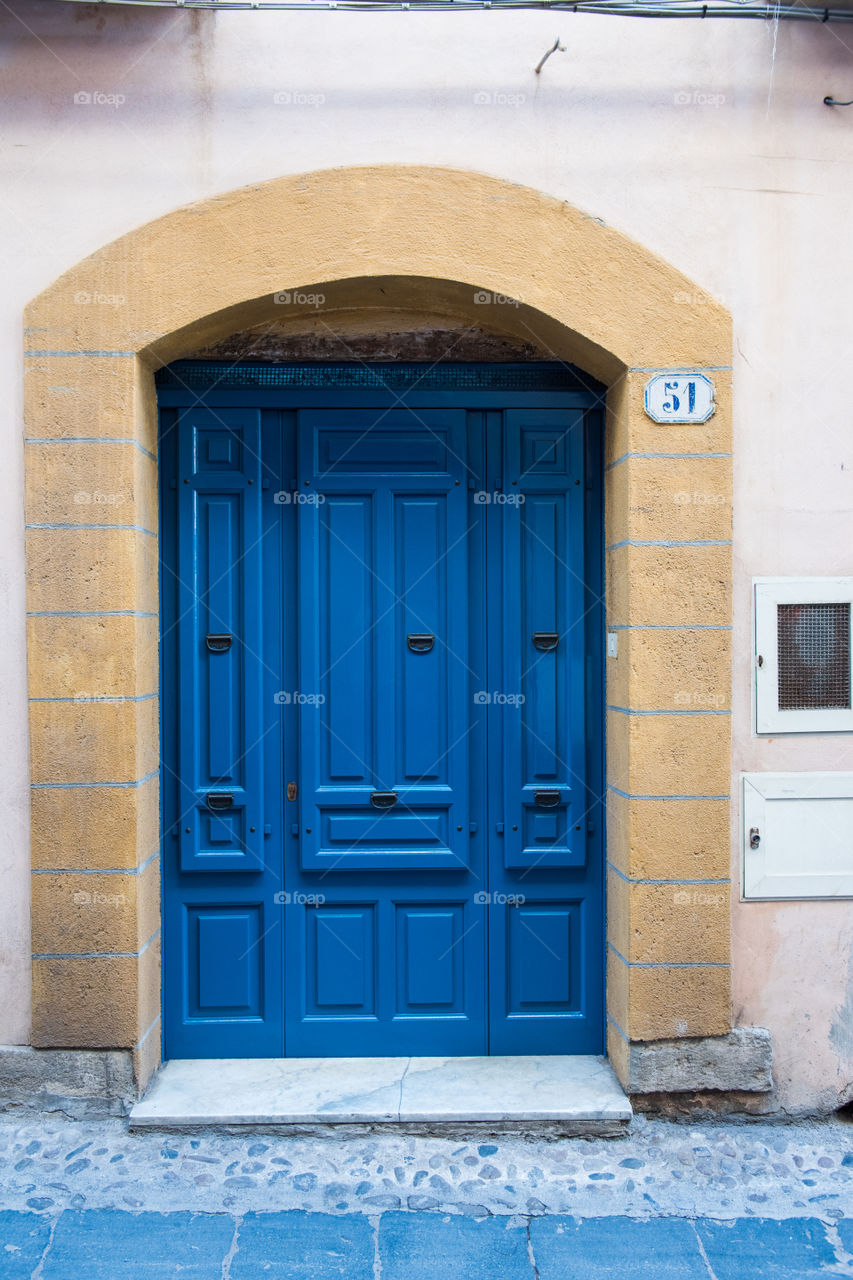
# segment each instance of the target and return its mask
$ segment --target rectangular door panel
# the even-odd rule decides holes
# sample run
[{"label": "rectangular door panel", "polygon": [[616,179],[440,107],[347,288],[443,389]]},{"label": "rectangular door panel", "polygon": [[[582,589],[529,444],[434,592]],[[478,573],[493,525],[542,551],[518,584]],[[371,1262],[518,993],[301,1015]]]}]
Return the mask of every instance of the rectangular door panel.
[{"label": "rectangular door panel", "polygon": [[263,931],[263,909],[261,904],[249,903],[233,906],[187,905],[185,930],[187,971],[189,976],[187,1016],[188,1020],[218,1018],[226,1015],[232,1018],[260,1018],[263,1013],[261,938]]},{"label": "rectangular door panel", "polygon": [[431,497],[397,496],[394,506],[396,624],[395,635],[399,677],[397,717],[400,728],[399,759],[400,779],[410,783],[448,783],[449,714],[448,701],[448,629],[447,538],[448,518],[446,494]]},{"label": "rectangular door panel", "polygon": [[198,408],[182,416],[179,426],[177,503],[178,517],[177,613],[179,680],[180,865],[183,872],[257,872],[263,867],[263,710],[262,703],[260,418],[258,411],[212,413]]},{"label": "rectangular door panel", "polygon": [[577,1012],[580,1006],[581,932],[581,903],[547,901],[528,901],[507,912],[509,992],[508,1011],[510,1015],[556,1012]]},{"label": "rectangular door panel", "polygon": [[397,991],[396,1016],[425,1016],[431,1012],[463,1015],[465,1010],[464,989],[464,947],[460,945],[464,931],[464,903],[441,902],[430,904],[396,903]]},{"label": "rectangular door panel", "polygon": [[377,1007],[376,990],[376,907],[372,904],[329,904],[305,909],[305,923],[307,951],[305,968],[306,982],[306,1017],[342,1012],[348,1015],[375,1016]]},{"label": "rectangular door panel", "polygon": [[302,717],[305,760],[313,764],[318,785],[369,784],[376,767],[375,710],[370,692],[376,666],[374,629],[375,595],[371,569],[374,514],[372,496],[330,496],[313,528],[318,535],[318,661],[313,668],[316,688],[302,689],[303,694],[321,696],[322,715],[313,713],[313,703],[301,703],[307,709]]}]

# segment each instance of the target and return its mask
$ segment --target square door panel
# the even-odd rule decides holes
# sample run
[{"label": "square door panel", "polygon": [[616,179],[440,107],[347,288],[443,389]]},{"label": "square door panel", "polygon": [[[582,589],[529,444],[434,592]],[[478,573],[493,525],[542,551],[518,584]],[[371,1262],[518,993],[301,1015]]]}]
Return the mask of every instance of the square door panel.
[{"label": "square door panel", "polygon": [[585,822],[581,824],[581,831],[576,830],[571,815],[571,801],[564,798],[570,794],[567,788],[560,788],[564,802],[552,808],[543,808],[536,805],[529,788],[522,797],[521,815],[522,823],[521,840],[506,841],[505,864],[508,868],[523,868],[538,869],[583,867],[586,862],[586,837]]}]

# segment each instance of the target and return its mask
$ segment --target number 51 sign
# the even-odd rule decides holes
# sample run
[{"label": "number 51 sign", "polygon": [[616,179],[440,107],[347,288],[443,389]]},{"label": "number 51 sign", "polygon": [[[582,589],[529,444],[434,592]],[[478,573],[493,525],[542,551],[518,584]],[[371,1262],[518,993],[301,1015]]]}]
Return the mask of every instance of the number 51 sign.
[{"label": "number 51 sign", "polygon": [[645,387],[645,411],[655,421],[661,423],[700,423],[709,419],[715,411],[713,382],[706,376],[701,374],[661,373],[651,378]]}]

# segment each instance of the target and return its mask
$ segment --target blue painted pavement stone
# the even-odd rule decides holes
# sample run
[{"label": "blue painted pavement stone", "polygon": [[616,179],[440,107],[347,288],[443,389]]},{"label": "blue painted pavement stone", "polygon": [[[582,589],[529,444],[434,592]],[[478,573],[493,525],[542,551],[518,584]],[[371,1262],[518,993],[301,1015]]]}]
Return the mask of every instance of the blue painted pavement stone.
[{"label": "blue painted pavement stone", "polygon": [[630,1276],[632,1280],[708,1280],[708,1273],[690,1222],[680,1218],[664,1218],[645,1220],[618,1218],[577,1219],[570,1217],[551,1216],[531,1219],[530,1234],[533,1257],[541,1280],[611,1280],[615,1277]]},{"label": "blue painted pavement stone", "polygon": [[696,1225],[711,1267],[718,1280],[741,1280],[747,1275],[753,1280],[800,1280],[804,1277],[825,1275],[828,1267],[837,1268],[837,1260],[822,1223],[814,1219],[797,1218],[784,1220],[742,1219],[730,1222],[699,1220]]},{"label": "blue painted pavement stone", "polygon": [[151,1280],[177,1276],[184,1280],[208,1280],[221,1274],[222,1263],[231,1246],[234,1233],[234,1219],[224,1214],[167,1213],[145,1212],[137,1214],[119,1210],[66,1210],[58,1218],[51,1246],[45,1260],[41,1280]]},{"label": "blue painted pavement stone", "polygon": [[[853,1255],[853,1216],[843,1220],[839,1220],[836,1224],[843,1247],[847,1253]],[[851,1213],[853,1213],[853,1207],[851,1207]]]},{"label": "blue painted pavement stone", "polygon": [[279,1213],[247,1214],[238,1228],[237,1247],[232,1259],[229,1274],[230,1280],[290,1280],[330,1280],[345,1277],[349,1280],[374,1280],[374,1248],[372,1228],[368,1219],[360,1214],[330,1215],[314,1212],[286,1211]]},{"label": "blue painted pavement stone", "polygon": [[29,1280],[50,1240],[50,1219],[35,1214],[17,1211],[1,1211],[0,1216],[0,1275],[5,1280]]},{"label": "blue painted pavement stone", "polygon": [[477,1221],[467,1217],[430,1214],[390,1212],[381,1217],[379,1227],[379,1251],[382,1280],[488,1280],[534,1280],[535,1273],[529,1259],[525,1226],[510,1225],[504,1220],[493,1218]]}]

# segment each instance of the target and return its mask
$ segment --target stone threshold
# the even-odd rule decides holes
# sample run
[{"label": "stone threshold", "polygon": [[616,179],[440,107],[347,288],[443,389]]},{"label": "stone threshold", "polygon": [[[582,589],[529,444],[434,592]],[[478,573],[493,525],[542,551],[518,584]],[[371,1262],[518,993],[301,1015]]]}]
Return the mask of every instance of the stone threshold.
[{"label": "stone threshold", "polygon": [[481,1125],[502,1130],[548,1129],[560,1134],[614,1135],[626,1131],[632,1116],[631,1104],[605,1059],[591,1056],[498,1056],[490,1057],[429,1058],[175,1059],[164,1064],[143,1098],[130,1110],[130,1128],[185,1129],[214,1126],[286,1129],[350,1125],[434,1131],[436,1127]]}]

